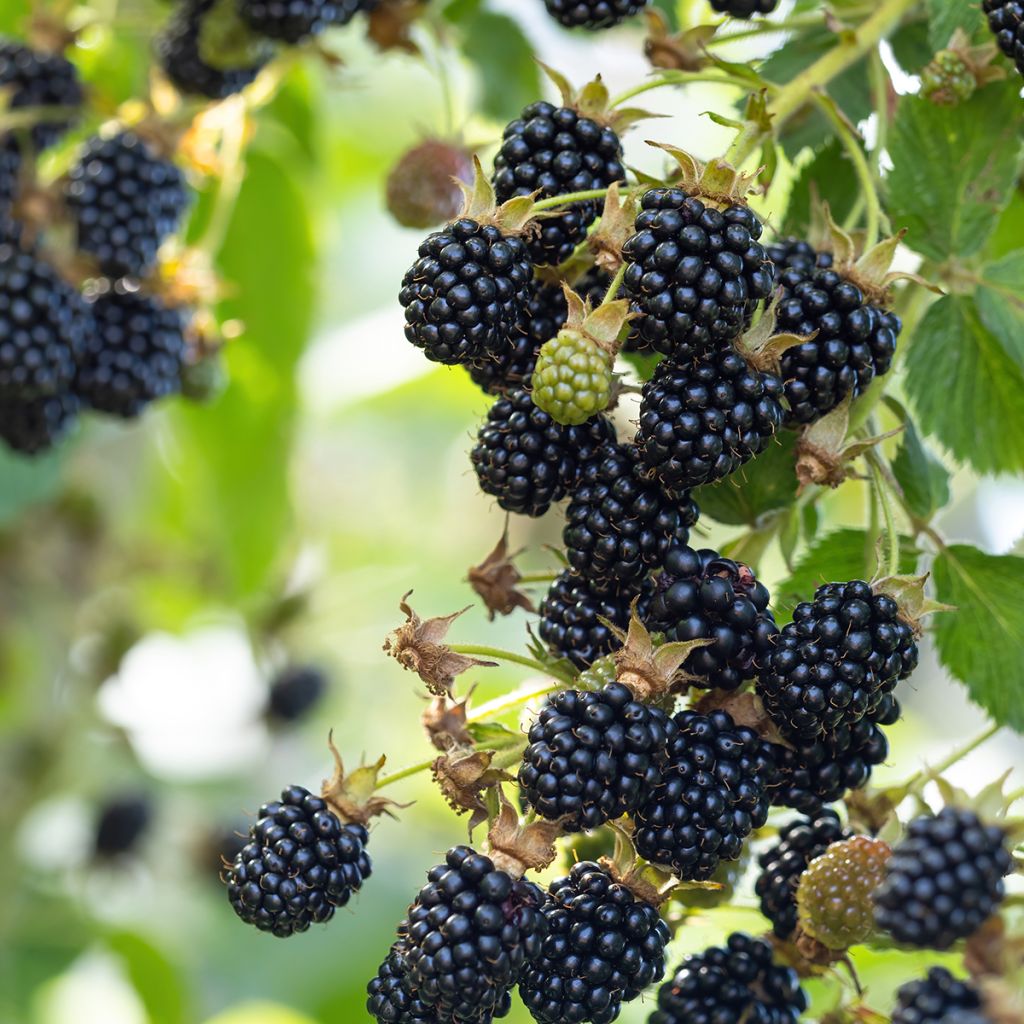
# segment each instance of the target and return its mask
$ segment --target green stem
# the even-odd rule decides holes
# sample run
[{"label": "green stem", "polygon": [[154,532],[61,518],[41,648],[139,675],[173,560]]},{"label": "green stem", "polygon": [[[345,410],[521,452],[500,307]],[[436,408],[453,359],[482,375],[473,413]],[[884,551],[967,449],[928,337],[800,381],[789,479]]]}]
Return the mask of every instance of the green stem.
[{"label": "green stem", "polygon": [[750,89],[750,83],[736,76],[732,76],[723,71],[711,72],[697,72],[669,71],[622,92],[610,102],[610,107],[615,108],[625,102],[645,93],[664,87],[691,84],[710,84],[732,86],[746,90]]},{"label": "green stem", "polygon": [[457,645],[448,645],[453,652],[466,655],[497,660],[524,666],[546,675],[553,675],[567,682],[571,680],[550,666],[530,657],[501,649],[488,646],[467,644]]},{"label": "green stem", "polygon": [[999,731],[1003,727],[998,723],[991,723],[984,731],[964,745],[956,749],[946,758],[935,765],[930,766],[922,773],[917,773],[912,779],[916,779],[923,775],[927,781],[939,775],[948,770],[980,747]]},{"label": "green stem", "polygon": [[885,573],[888,577],[899,574],[900,560],[900,540],[888,487],[879,467],[879,459],[876,452],[870,451],[867,459],[871,472],[874,491],[880,505],[885,525],[887,548],[887,557]]},{"label": "green stem", "polygon": [[435,756],[426,761],[410,766],[406,768],[379,778],[376,785],[376,789],[380,789],[430,769],[436,760],[437,754]]},{"label": "green stem", "polygon": [[551,583],[558,579],[560,574],[545,570],[546,571],[529,572],[521,574],[518,582],[526,584],[539,583]]},{"label": "green stem", "polygon": [[619,268],[615,276],[612,280],[602,301],[602,305],[607,304],[614,301],[622,285],[626,270],[626,265],[624,262]]},{"label": "green stem", "polygon": [[604,188],[565,194],[543,199],[534,203],[534,210],[541,211],[572,203],[605,199],[608,189]]},{"label": "green stem", "polygon": [[759,23],[754,27],[730,34],[716,35],[705,44],[709,47],[717,45],[724,45],[737,41],[788,31],[798,31],[803,29],[821,27],[824,23],[824,18],[819,14],[802,15],[776,21],[764,21]]}]

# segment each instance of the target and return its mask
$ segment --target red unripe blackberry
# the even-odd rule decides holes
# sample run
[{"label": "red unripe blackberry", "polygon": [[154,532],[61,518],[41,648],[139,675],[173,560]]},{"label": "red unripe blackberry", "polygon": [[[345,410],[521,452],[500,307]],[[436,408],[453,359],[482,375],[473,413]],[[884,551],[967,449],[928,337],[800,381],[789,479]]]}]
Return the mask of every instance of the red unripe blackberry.
[{"label": "red unripe blackberry", "polygon": [[777,630],[773,616],[768,608],[770,594],[748,566],[723,557],[712,549],[695,550],[682,543],[668,549],[662,560],[663,571],[656,577],[645,624],[653,631],[664,633],[669,641],[714,640],[712,644],[694,649],[682,667],[696,679],[695,685],[733,691],[755,675]]},{"label": "red unripe blackberry", "polygon": [[294,723],[306,717],[322,700],[329,684],[324,671],[317,666],[299,664],[286,666],[273,679],[269,689],[266,714],[270,719],[279,722]]},{"label": "red unripe blackberry", "polygon": [[982,9],[987,16],[989,27],[994,35],[1001,51],[1013,62],[1020,73],[1024,76],[1024,2],[1020,0],[982,0]]},{"label": "red unripe blackberry", "polygon": [[593,30],[610,28],[641,11],[647,6],[648,0],[545,0],[545,5],[548,11],[559,23],[568,28],[585,28]]},{"label": "red unripe blackberry", "polygon": [[774,774],[774,762],[769,748],[752,729],[737,725],[729,714],[721,710],[705,715],[689,710],[674,715],[675,735],[670,740],[668,765],[662,770],[662,781],[636,810],[634,842],[638,853],[652,863],[669,866],[683,880],[709,880],[721,861],[736,861],[750,832],[766,823],[769,807],[766,786]]},{"label": "red unripe blackberry", "polygon": [[249,829],[249,840],[223,876],[231,905],[242,920],[281,938],[307,930],[311,924],[327,922],[338,907],[344,907],[371,874],[371,861],[365,849],[369,834],[361,824],[343,824],[323,799],[296,785],[283,790],[280,800],[261,806],[258,821]]},{"label": "red unripe blackberry", "polygon": [[623,1002],[631,1001],[664,976],[666,948],[671,932],[654,907],[636,898],[625,885],[617,882],[597,863],[583,861],[574,865],[568,876],[552,882],[541,910],[548,928],[539,957],[525,971],[519,985],[520,997],[538,1024],[608,1024],[617,1019]]},{"label": "red unripe blackberry", "polygon": [[65,436],[76,423],[81,404],[76,394],[62,392],[54,395],[30,399],[0,399],[0,438],[13,450],[25,455],[33,456],[49,450]]},{"label": "red unripe blackberry", "polygon": [[406,990],[407,965],[404,942],[398,941],[392,948],[387,958],[367,987],[367,1011],[381,1024],[442,1024],[439,1015]]},{"label": "red unripe blackberry", "polygon": [[780,402],[784,387],[779,377],[752,368],[738,352],[730,347],[699,357],[695,362],[679,365],[667,358],[657,368],[652,379],[644,385],[636,443],[643,463],[668,493],[678,493],[725,478],[766,449],[782,426],[784,412]]},{"label": "red unripe blackberry", "polygon": [[947,806],[936,816],[920,816],[909,823],[906,836],[895,847],[887,868],[885,882],[875,891],[875,919],[878,927],[901,943],[919,948],[945,950],[958,940],[972,935],[997,909],[1005,894],[1004,878],[1014,867],[1003,828],[985,824],[974,811]]},{"label": "red unripe blackberry", "polygon": [[463,218],[432,234],[419,246],[419,257],[404,277],[399,300],[405,310],[407,339],[434,361],[449,364],[463,364],[505,352],[517,332],[533,273],[522,238],[505,235],[498,227]]},{"label": "red unripe blackberry", "polygon": [[597,691],[566,690],[554,694],[546,700],[528,734],[529,745],[525,751],[518,778],[525,799],[543,817],[552,821],[566,816],[566,831],[587,831],[636,810],[660,784],[669,756],[669,746],[677,727],[661,710],[637,702],[628,687],[614,682]]},{"label": "red unripe blackberry", "polygon": [[388,210],[400,225],[412,228],[425,229],[449,222],[458,217],[463,203],[463,193],[457,181],[472,182],[474,169],[471,154],[462,146],[439,139],[426,139],[403,154],[387,176],[386,195]]},{"label": "red unripe blackberry", "polygon": [[658,994],[658,1009],[650,1017],[649,1024],[788,1024],[793,1024],[807,1007],[807,1000],[794,969],[774,964],[771,944],[738,931],[729,936],[724,947],[712,947],[686,958],[671,980],[662,985]]},{"label": "red unripe blackberry", "polygon": [[623,286],[640,318],[634,323],[639,342],[684,363],[718,345],[734,340],[742,331],[751,306],[771,293],[774,269],[764,248],[759,243],[763,224],[750,208],[735,203],[720,211],[677,188],[653,188],[644,194],[634,233],[622,248],[627,267]]},{"label": "red unripe blackberry", "polygon": [[967,981],[956,979],[945,967],[931,967],[925,978],[914,980],[900,987],[897,993],[897,1004],[891,1016],[892,1024],[991,1024],[983,1011],[983,1001],[977,989]]},{"label": "red unripe blackberry", "polygon": [[[67,131],[84,99],[83,92],[75,66],[58,54],[36,51],[16,41],[0,38],[0,90],[5,96],[5,109],[38,108],[45,111],[49,108],[69,108],[65,116],[43,117],[28,130],[28,137],[32,146],[37,152],[54,145]],[[0,136],[0,147],[19,151],[19,141],[16,135]],[[58,113],[49,109],[50,114]]]},{"label": "red unripe blackberry", "polygon": [[699,514],[696,504],[687,496],[674,500],[664,495],[656,485],[641,478],[635,448],[615,443],[608,445],[584,466],[567,510],[563,538],[569,563],[598,593],[623,592],[639,585],[647,573],[663,564],[666,552],[672,544],[685,544]]},{"label": "red unripe blackberry", "polygon": [[449,850],[443,863],[430,870],[427,882],[408,911],[407,922],[400,930],[405,946],[405,990],[438,1015],[438,1021],[483,1024],[507,1011],[509,992],[520,979],[526,966],[538,958],[546,925],[539,909],[545,897],[534,883],[516,878],[497,868],[490,859],[463,845]]},{"label": "red unripe blackberry", "polygon": [[500,507],[510,512],[536,517],[543,515],[552,504],[563,499],[575,485],[585,463],[596,457],[602,445],[614,441],[615,432],[612,423],[605,416],[596,416],[579,426],[563,427],[534,404],[529,391],[519,388],[511,391],[493,405],[479,431],[477,442],[471,452],[471,459],[482,491],[495,497]]},{"label": "red unripe blackberry", "polygon": [[101,808],[96,824],[94,847],[96,855],[101,858],[114,858],[130,853],[137,847],[152,823],[153,807],[149,798],[141,794],[134,793],[119,795],[108,800]]},{"label": "red unripe blackberry", "polygon": [[848,838],[850,834],[843,826],[836,812],[829,808],[824,808],[813,815],[798,818],[779,829],[778,841],[761,854],[758,861],[761,871],[756,881],[755,892],[759,899],[761,912],[771,921],[775,935],[782,939],[789,939],[797,927],[798,919],[796,893],[800,878],[811,861],[825,852],[832,843]]},{"label": "red unripe blackberry", "polygon": [[756,15],[766,15],[772,13],[778,5],[778,0],[709,0],[711,6],[714,11],[739,19],[748,19]]},{"label": "red unripe blackberry", "polygon": [[253,31],[270,38],[291,44],[295,44],[320,33],[330,26],[347,24],[361,10],[367,10],[376,4],[376,0],[238,0],[238,12],[242,19]]},{"label": "red unripe blackberry", "polygon": [[[539,101],[526,107],[519,117],[506,126],[501,147],[495,159],[494,188],[499,202],[539,192],[541,198],[604,188],[625,178],[621,142],[614,131],[572,108]],[[538,218],[534,235],[528,237],[528,248],[532,262],[541,265],[562,263],[585,238],[589,227],[597,217],[599,208],[596,202],[576,203],[559,211],[558,215]]]},{"label": "red unripe blackberry", "polygon": [[757,681],[757,690],[774,722],[789,737],[810,739],[854,724],[877,709],[881,699],[916,668],[919,653],[912,627],[900,617],[898,603],[886,594],[876,594],[868,582],[829,583],[818,588],[813,601],[797,605],[792,620],[773,639]]}]

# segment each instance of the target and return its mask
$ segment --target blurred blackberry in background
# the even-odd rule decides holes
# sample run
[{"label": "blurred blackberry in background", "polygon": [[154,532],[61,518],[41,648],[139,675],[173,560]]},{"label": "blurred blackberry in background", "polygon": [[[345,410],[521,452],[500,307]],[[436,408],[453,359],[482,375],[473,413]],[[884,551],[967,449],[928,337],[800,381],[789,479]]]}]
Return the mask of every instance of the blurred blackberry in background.
[{"label": "blurred blackberry in background", "polygon": [[109,799],[101,806],[96,824],[94,844],[95,855],[100,858],[113,858],[133,852],[148,831],[153,817],[153,806],[149,798],[141,794],[123,794]]},{"label": "blurred blackberry in background", "polygon": [[[28,135],[32,146],[39,152],[55,144],[67,131],[77,116],[77,110],[83,102],[84,95],[75,66],[59,54],[36,51],[16,41],[0,37],[0,90],[5,96],[5,107],[14,110],[30,108],[54,114],[53,108],[68,108],[67,117],[43,117],[30,128]],[[18,149],[19,143],[15,133],[0,137],[0,148]]]},{"label": "blurred blackberry in background", "polygon": [[41,454],[49,450],[67,435],[76,423],[81,404],[77,396],[67,391],[54,395],[31,399],[0,399],[0,438],[14,451],[30,456]]},{"label": "blurred blackberry in background", "polygon": [[559,23],[568,28],[585,28],[593,30],[610,28],[641,11],[647,6],[648,0],[545,0],[545,5],[548,11]]},{"label": "blurred blackberry in background", "polygon": [[387,207],[392,216],[404,227],[425,229],[449,222],[458,217],[463,201],[463,193],[457,182],[468,184],[473,180],[474,168],[471,153],[461,144],[435,138],[427,138],[404,153],[389,173],[386,188]]},{"label": "blurred blackberry in background", "polygon": [[714,11],[739,19],[748,19],[756,15],[766,15],[772,13],[778,5],[778,0],[709,0],[711,6]]},{"label": "blurred blackberry in background", "polygon": [[238,10],[242,19],[252,30],[270,38],[293,45],[320,33],[330,26],[347,24],[360,10],[367,10],[376,5],[377,0],[238,0]]},{"label": "blurred blackberry in background", "polygon": [[267,703],[267,716],[273,721],[285,723],[295,723],[306,717],[322,700],[328,687],[327,675],[316,665],[287,665],[271,681]]},{"label": "blurred blackberry in background", "polygon": [[898,989],[896,1007],[891,1016],[892,1024],[979,1024],[987,1019],[984,1013],[981,995],[970,982],[957,979],[944,967],[931,967],[925,978],[912,980]]}]

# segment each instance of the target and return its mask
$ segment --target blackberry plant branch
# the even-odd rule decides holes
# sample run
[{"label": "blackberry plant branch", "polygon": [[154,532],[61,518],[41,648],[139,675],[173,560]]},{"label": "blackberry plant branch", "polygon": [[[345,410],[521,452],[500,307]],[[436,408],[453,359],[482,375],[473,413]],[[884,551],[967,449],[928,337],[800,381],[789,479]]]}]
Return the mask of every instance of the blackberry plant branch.
[{"label": "blackberry plant branch", "polygon": [[602,301],[602,305],[607,304],[615,300],[618,293],[622,286],[626,271],[626,264],[623,262],[616,273],[609,286]]},{"label": "blackberry plant branch", "polygon": [[533,207],[535,211],[542,211],[573,203],[600,200],[605,198],[608,192],[608,188],[602,188],[571,193],[550,197],[536,201]]},{"label": "blackberry plant branch", "polygon": [[551,665],[546,665],[538,660],[531,657],[502,649],[483,645],[461,644],[453,644],[449,647],[453,652],[469,656],[492,659],[520,665],[532,669],[546,675],[554,675],[564,683],[572,683],[572,678]]},{"label": "blackberry plant branch", "polygon": [[884,575],[893,576],[898,575],[900,568],[900,540],[890,494],[890,487],[878,465],[879,459],[868,459],[871,474],[874,497],[878,502],[882,512],[887,555]]},{"label": "blackberry plant branch", "polygon": [[706,84],[732,86],[744,90],[749,90],[751,82],[737,75],[732,75],[722,69],[713,73],[709,71],[691,72],[673,70],[661,74],[619,94],[610,103],[612,109],[636,97],[663,87],[693,84]]}]

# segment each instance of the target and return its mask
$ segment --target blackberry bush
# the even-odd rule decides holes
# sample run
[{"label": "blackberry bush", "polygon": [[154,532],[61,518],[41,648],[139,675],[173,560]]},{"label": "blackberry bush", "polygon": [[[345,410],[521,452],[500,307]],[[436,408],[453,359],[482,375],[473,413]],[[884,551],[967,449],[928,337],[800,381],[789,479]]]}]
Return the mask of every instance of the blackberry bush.
[{"label": "blackberry bush", "polygon": [[593,30],[610,28],[641,11],[647,6],[648,0],[544,0],[547,10],[559,23],[567,28],[585,28]]}]

